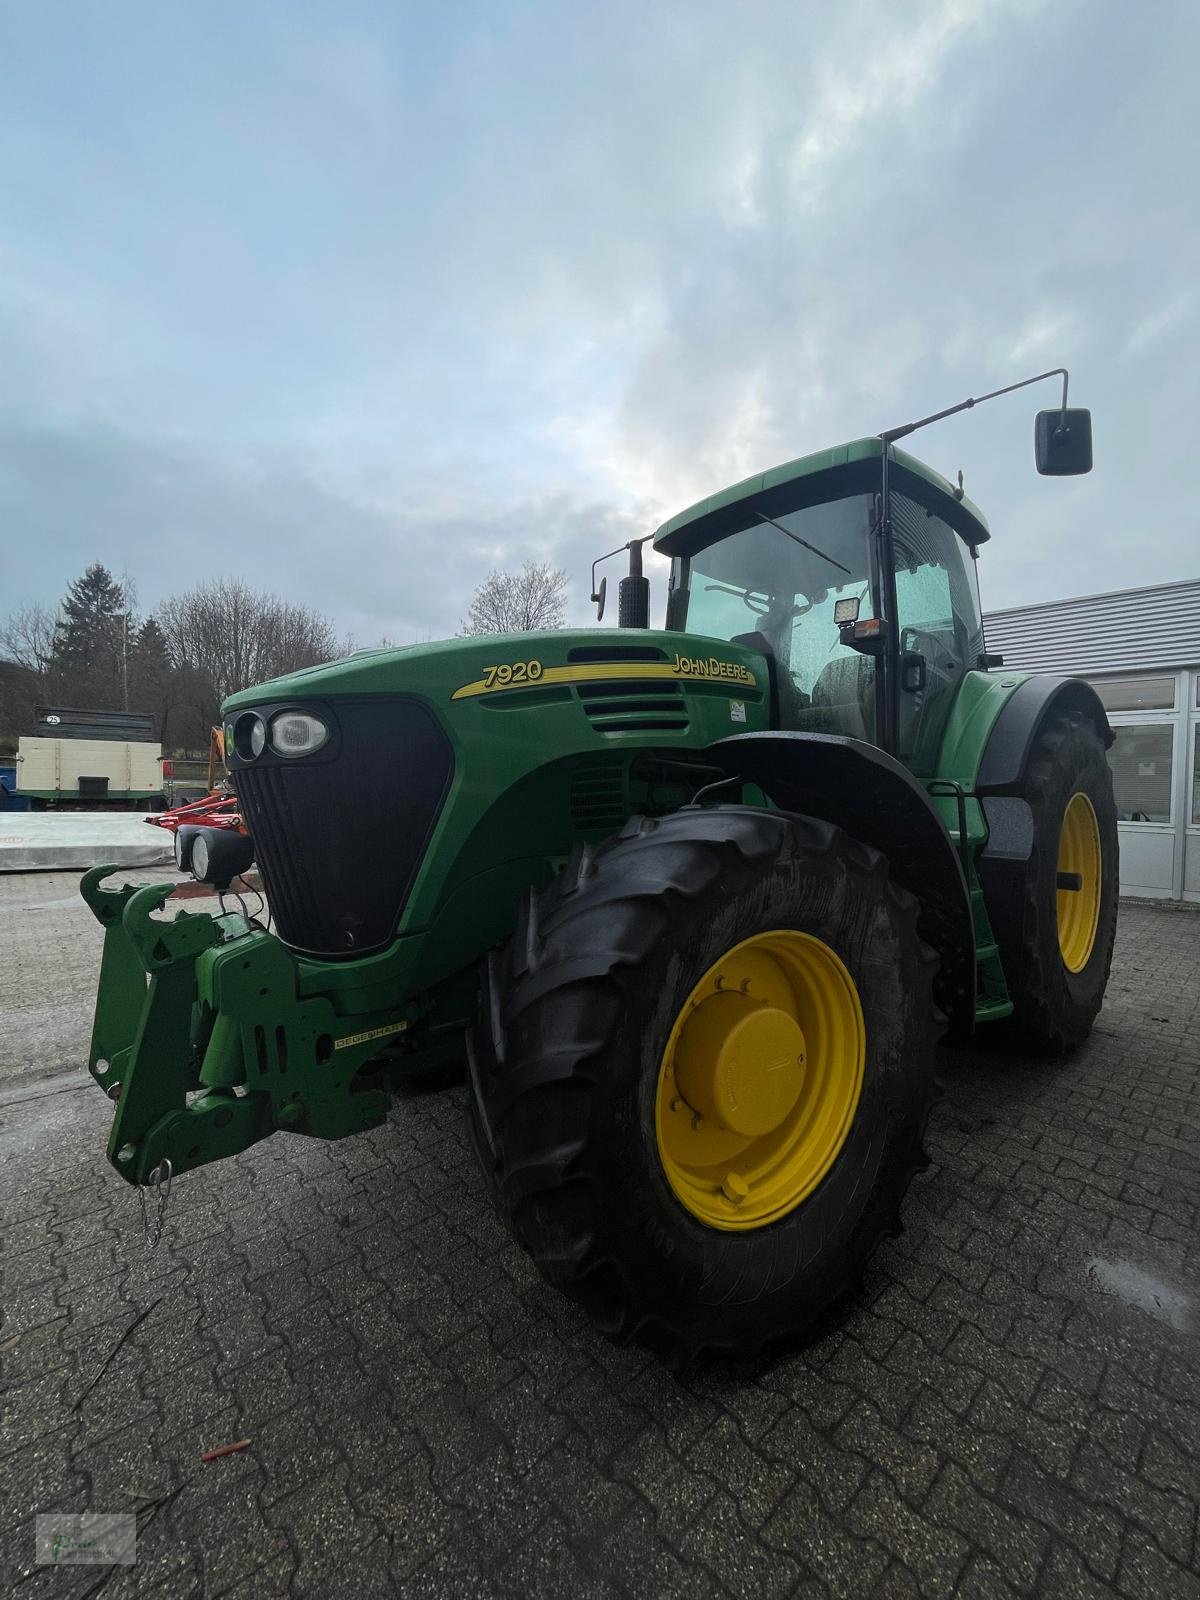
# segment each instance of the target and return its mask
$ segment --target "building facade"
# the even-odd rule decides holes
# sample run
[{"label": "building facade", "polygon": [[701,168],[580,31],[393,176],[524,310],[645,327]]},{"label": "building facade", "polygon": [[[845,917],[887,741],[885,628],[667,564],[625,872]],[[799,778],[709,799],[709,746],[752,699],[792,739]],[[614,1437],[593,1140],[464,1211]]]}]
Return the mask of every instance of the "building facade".
[{"label": "building facade", "polygon": [[1200,579],[988,613],[985,618],[987,650],[1001,654],[1007,668],[1084,677],[1097,689],[1117,738],[1108,756],[1113,770],[1119,822],[1122,894],[1200,902]]}]

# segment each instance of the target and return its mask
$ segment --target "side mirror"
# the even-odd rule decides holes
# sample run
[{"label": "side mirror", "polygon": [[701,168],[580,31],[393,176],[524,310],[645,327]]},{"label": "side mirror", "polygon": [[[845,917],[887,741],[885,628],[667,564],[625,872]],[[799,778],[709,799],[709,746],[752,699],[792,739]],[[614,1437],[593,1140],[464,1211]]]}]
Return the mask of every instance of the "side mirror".
[{"label": "side mirror", "polygon": [[1093,459],[1090,411],[1083,409],[1055,409],[1039,411],[1035,420],[1035,457],[1037,470],[1040,475],[1062,476],[1087,474],[1092,469]]},{"label": "side mirror", "polygon": [[607,582],[606,577],[600,580],[599,589],[591,594],[591,601],[597,605],[597,621],[602,620],[604,614]]}]

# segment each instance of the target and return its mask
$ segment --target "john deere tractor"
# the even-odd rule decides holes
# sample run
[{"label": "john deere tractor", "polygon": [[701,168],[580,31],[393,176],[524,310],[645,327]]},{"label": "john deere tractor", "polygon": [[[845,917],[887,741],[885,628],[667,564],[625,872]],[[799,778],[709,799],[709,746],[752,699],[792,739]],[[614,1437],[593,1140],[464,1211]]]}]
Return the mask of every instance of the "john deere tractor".
[{"label": "john deere tractor", "polygon": [[[335,1139],[383,1122],[393,1088],[456,1069],[466,1073],[469,1128],[494,1203],[544,1275],[582,1305],[604,1331],[684,1353],[758,1349],[811,1331],[853,1288],[920,1166],[939,1036],[999,1024],[1027,1055],[1059,1055],[1086,1037],[1104,997],[1117,917],[1117,847],[1105,711],[1086,682],[1007,671],[986,649],[972,567],[989,527],[965,494],[895,444],[931,418],[768,470],[691,507],[656,530],[653,548],[671,561],[665,628],[651,629],[638,540],[620,591],[620,627],[475,637],[360,654],[237,693],[224,706],[227,757],[248,831],[192,840],[192,872],[222,891],[255,859],[275,930],[247,911],[159,916],[172,886],[105,888],[108,866],[87,873],[81,891],[107,931],[89,1066],[116,1106],[107,1155],[130,1184],[158,1184],[277,1133]],[[1090,416],[1068,407],[1064,373],[1062,403],[1036,419],[1038,470],[1058,476],[1090,469]]]}]

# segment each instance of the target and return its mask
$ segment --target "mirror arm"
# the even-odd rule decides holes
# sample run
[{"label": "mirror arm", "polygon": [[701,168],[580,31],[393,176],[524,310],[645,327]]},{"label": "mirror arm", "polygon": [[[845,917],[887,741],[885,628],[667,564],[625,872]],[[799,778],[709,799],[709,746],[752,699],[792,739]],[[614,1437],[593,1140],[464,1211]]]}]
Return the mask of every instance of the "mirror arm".
[{"label": "mirror arm", "polygon": [[653,535],[645,535],[617,547],[594,560],[592,564],[591,582],[592,586],[591,601],[600,607],[598,621],[603,616],[604,597],[602,591],[597,587],[596,568],[602,562],[626,550],[630,552],[628,577],[642,577],[642,565],[641,546],[653,538]]},{"label": "mirror arm", "polygon": [[603,561],[627,548],[626,544],[622,545],[594,560],[592,564],[591,575],[592,594],[591,599],[593,603],[598,603],[600,598],[597,590],[596,568]]},{"label": "mirror arm", "polygon": [[[976,397],[969,398],[958,404],[910,423],[883,432],[878,436],[885,445],[889,444],[933,423],[972,408],[991,399],[1010,393],[1052,377],[1061,376],[1063,381],[1061,410],[1064,418],[1067,408],[1069,374],[1066,368],[1055,368],[1035,376]],[[1064,426],[1060,420],[1060,429]]]}]

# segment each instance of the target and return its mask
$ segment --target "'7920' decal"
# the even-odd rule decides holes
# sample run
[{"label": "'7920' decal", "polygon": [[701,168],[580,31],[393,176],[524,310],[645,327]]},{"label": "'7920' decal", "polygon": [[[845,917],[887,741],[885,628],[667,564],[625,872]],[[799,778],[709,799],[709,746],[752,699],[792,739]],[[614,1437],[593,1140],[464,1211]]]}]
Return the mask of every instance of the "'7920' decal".
[{"label": "'7920' decal", "polygon": [[540,681],[544,675],[543,663],[536,659],[501,664],[485,667],[482,682],[484,690],[530,684]]},{"label": "'7920' decal", "polygon": [[538,659],[485,666],[482,677],[457,688],[451,698],[457,700],[523,687],[608,681],[700,679],[753,688],[756,684],[755,674],[742,664],[717,657],[688,657],[676,655],[672,661],[587,663],[559,666],[546,666]]}]

